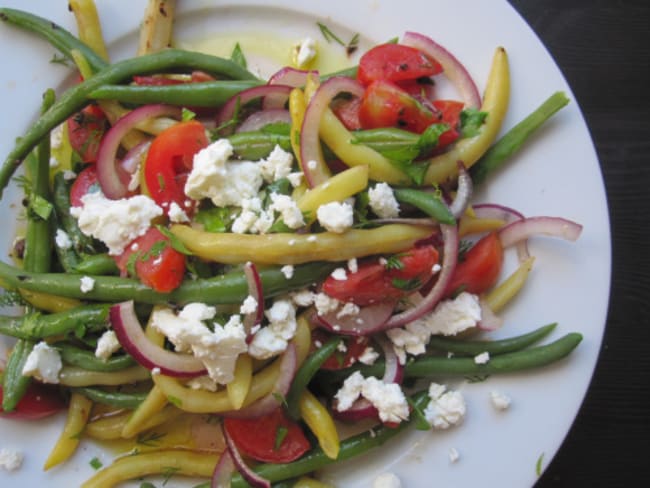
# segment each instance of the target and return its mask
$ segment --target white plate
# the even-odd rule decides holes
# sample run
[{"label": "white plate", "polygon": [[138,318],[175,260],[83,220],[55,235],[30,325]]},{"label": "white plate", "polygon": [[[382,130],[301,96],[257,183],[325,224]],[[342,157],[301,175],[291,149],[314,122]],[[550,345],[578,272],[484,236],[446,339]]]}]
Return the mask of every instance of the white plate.
[{"label": "white plate", "polygon": [[[584,232],[576,244],[541,238],[531,241],[531,252],[537,256],[536,267],[522,296],[506,312],[507,325],[496,336],[511,336],[549,322],[560,322],[553,339],[571,330],[584,333],[584,340],[568,360],[544,370],[493,377],[482,383],[457,383],[467,399],[468,412],[464,425],[446,432],[407,433],[380,450],[329,471],[326,477],[342,487],[369,486],[376,475],[388,470],[397,473],[405,487],[444,486],[532,486],[536,479],[536,464],[542,456],[542,469],[548,465],[574,420],[592,375],[605,323],[610,281],[610,240],[608,214],[601,173],[589,133],[574,99],[516,157],[511,166],[495,177],[476,199],[514,206],[527,215],[560,215],[584,224]],[[512,126],[557,89],[574,97],[551,57],[527,25],[505,1],[385,1],[381,0],[308,2],[212,1],[180,2],[178,36],[186,41],[226,30],[270,32],[297,40],[308,33],[323,42],[314,24],[320,20],[347,39],[351,33],[360,32],[366,43],[381,42],[410,30],[426,33],[445,45],[463,61],[482,89],[484,85],[494,49],[501,44],[509,53],[512,78],[512,98],[504,129]],[[58,85],[69,72],[61,66],[48,63],[55,50],[31,35],[0,25],[0,91],[3,111],[0,120],[0,152],[4,157],[35,115],[44,88]],[[86,441],[70,463],[44,474],[40,468],[59,431],[62,416],[37,425],[0,420],[0,446],[21,449],[26,455],[22,470],[9,474],[0,470],[0,485],[76,486],[93,472],[88,462],[96,455],[107,465],[112,456]],[[141,0],[128,2],[99,2],[104,31],[116,57],[131,55],[135,50],[135,34],[145,3]],[[17,192],[9,192],[0,209],[1,249],[9,249],[16,212]],[[63,2],[42,1],[28,3],[28,8],[73,30],[73,19]],[[487,398],[494,388],[513,397],[511,409],[497,414]],[[460,452],[460,459],[452,465],[447,454],[452,446]],[[25,8],[23,0],[11,0],[2,3]]]}]

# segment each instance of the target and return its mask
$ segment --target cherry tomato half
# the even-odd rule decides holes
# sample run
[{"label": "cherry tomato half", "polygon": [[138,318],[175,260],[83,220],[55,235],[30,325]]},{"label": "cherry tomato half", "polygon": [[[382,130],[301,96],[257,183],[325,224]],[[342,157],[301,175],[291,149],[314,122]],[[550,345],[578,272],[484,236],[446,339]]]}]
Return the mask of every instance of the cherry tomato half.
[{"label": "cherry tomato half", "polygon": [[[67,407],[64,399],[57,388],[32,382],[28,387],[26,392],[13,411],[9,412],[5,412],[0,408],[0,417],[12,418],[28,420],[37,420],[57,413]],[[0,405],[2,404],[3,391],[0,385]]]},{"label": "cherry tomato half", "polygon": [[457,265],[453,275],[447,287],[447,296],[461,291],[466,291],[470,293],[479,294],[488,290],[496,283],[502,267],[503,261],[503,249],[497,233],[491,232],[475,243],[465,254],[462,260]]},{"label": "cherry tomato half", "polygon": [[464,105],[462,102],[451,100],[434,100],[432,103],[433,107],[439,112],[440,122],[445,123],[451,127],[439,136],[437,148],[444,147],[454,142],[460,135],[460,115],[463,109]]},{"label": "cherry tomato half", "polygon": [[108,121],[103,111],[97,105],[89,105],[71,117],[67,121],[69,138],[71,146],[80,156],[84,163],[96,162],[98,152],[102,137],[108,128]]},{"label": "cherry tomato half", "polygon": [[100,187],[98,182],[96,166],[93,164],[88,166],[78,174],[70,189],[70,200],[71,206],[76,207],[83,206],[82,197],[89,193],[100,191]]},{"label": "cherry tomato half", "polygon": [[357,74],[358,81],[364,85],[368,85],[374,81],[383,80],[394,82],[413,80],[424,77],[429,77],[442,72],[442,66],[435,60],[426,56],[420,51],[411,47],[391,43],[379,45],[369,50],[361,57]]}]

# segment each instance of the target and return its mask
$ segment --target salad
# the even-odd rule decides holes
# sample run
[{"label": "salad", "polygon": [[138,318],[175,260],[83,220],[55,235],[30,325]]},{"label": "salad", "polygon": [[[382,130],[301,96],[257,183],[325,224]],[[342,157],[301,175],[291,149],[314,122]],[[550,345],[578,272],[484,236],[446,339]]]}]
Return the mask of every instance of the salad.
[{"label": "salad", "polygon": [[[144,24],[139,56],[109,65],[92,2],[72,2],[81,40],[44,19],[20,11],[1,9],[0,19],[42,35],[76,64],[81,81],[63,94],[45,93],[41,117],[16,145],[0,170],[0,183],[4,189],[20,164],[25,164],[26,230],[15,242],[12,264],[0,263],[0,279],[7,298],[24,307],[24,313],[0,317],[0,332],[16,340],[3,368],[2,416],[35,421],[65,409],[69,413],[62,434],[45,463],[46,470],[68,460],[86,437],[111,443],[131,438],[138,446],[97,472],[84,486],[108,486],[157,473],[206,477],[212,486],[265,486],[290,480],[299,486],[318,486],[317,470],[372,449],[409,428],[451,428],[462,422],[466,407],[461,394],[437,381],[450,375],[482,376],[543,366],[567,356],[578,344],[582,336],[572,332],[546,345],[533,346],[553,330],[553,324],[510,339],[490,341],[476,335],[502,326],[501,313],[524,285],[534,260],[525,243],[530,236],[542,233],[575,241],[581,225],[558,217],[528,217],[497,203],[471,203],[472,191],[523,144],[527,136],[568,101],[562,93],[553,94],[539,109],[497,141],[510,94],[506,50],[496,47],[484,96],[454,55],[423,34],[408,32],[400,39],[375,46],[361,55],[358,67],[333,74],[313,71],[313,39],[298,43],[294,62],[264,81],[246,69],[246,53],[237,47],[228,59],[168,48],[171,36],[172,4],[153,5]],[[363,421],[371,427],[357,435],[343,439],[337,423]],[[443,76],[457,87],[458,99],[440,99],[435,81]],[[520,263],[512,275],[502,276],[504,255],[512,247]],[[356,48],[323,26],[348,52]],[[507,409],[508,399],[495,394],[495,406]]]}]

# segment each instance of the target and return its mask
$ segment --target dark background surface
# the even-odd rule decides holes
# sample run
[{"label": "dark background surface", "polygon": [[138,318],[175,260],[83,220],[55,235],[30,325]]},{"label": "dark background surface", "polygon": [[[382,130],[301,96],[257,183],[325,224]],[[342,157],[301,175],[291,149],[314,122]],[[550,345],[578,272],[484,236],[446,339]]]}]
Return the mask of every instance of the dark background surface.
[{"label": "dark background surface", "polygon": [[650,246],[650,52],[650,3],[646,0],[509,0],[542,40],[563,72],[585,116],[599,157],[608,196],[613,248],[612,281],[608,320],[597,368],[586,398],[571,430],[557,455],[538,482],[536,488],[559,487],[609,487],[650,486],[650,261],[648,257]]}]

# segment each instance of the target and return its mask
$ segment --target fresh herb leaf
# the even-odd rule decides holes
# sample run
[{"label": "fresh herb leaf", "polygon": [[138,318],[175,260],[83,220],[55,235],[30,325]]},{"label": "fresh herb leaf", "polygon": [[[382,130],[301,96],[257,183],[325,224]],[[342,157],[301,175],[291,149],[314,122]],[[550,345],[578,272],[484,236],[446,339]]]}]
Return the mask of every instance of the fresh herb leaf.
[{"label": "fresh herb leaf", "polygon": [[359,33],[355,33],[351,39],[348,43],[346,47],[346,52],[348,56],[350,56],[358,49],[360,36]]},{"label": "fresh herb leaf", "polygon": [[415,403],[411,398],[407,397],[407,401],[411,409],[411,413],[415,421],[415,428],[418,430],[430,430],[431,426],[427,420],[423,412]]},{"label": "fresh herb leaf", "polygon": [[139,487],[140,488],[156,488],[156,487],[153,483],[149,482],[142,482]]},{"label": "fresh herb leaf", "polygon": [[138,435],[136,439],[136,443],[142,445],[150,447],[155,447],[159,445],[159,441],[166,435],[164,433],[150,432],[143,432]]},{"label": "fresh herb leaf", "polygon": [[162,486],[165,486],[175,474],[179,471],[180,471],[180,467],[170,466],[164,468],[161,473],[163,477],[163,481]]},{"label": "fresh herb leaf", "polygon": [[491,376],[488,374],[477,374],[475,375],[465,376],[466,381],[469,383],[480,383],[485,381]]},{"label": "fresh herb leaf", "polygon": [[473,137],[478,135],[480,128],[484,123],[488,113],[474,108],[470,108],[462,111],[460,115],[460,121],[462,137]]},{"label": "fresh herb leaf", "polygon": [[232,208],[222,207],[212,207],[214,208],[203,209],[196,213],[195,218],[194,216],[195,221],[203,225],[205,232],[223,233],[229,230],[235,218],[235,213]]},{"label": "fresh herb leaf", "polygon": [[346,48],[346,44],[337,36],[324,24],[320,22],[317,22],[317,26],[318,26],[323,36],[328,43],[334,41],[340,45]]},{"label": "fresh herb leaf", "polygon": [[287,401],[284,395],[283,395],[279,392],[273,392],[272,394],[273,396],[278,402],[286,407],[287,405]]},{"label": "fresh herb leaf", "polygon": [[440,136],[449,129],[449,125],[442,123],[430,124],[421,135],[416,145],[420,152],[427,152],[434,148],[438,145],[438,141]]},{"label": "fresh herb leaf", "polygon": [[247,61],[245,57],[241,48],[240,44],[237,42],[234,47],[230,57],[231,60],[243,68],[247,68]]},{"label": "fresh herb leaf", "polygon": [[259,130],[263,133],[276,135],[289,136],[291,127],[289,123],[285,122],[273,122],[264,126]]},{"label": "fresh herb leaf", "polygon": [[196,113],[184,107],[182,109],[182,121],[185,122],[192,120],[196,117]]},{"label": "fresh herb leaf", "polygon": [[100,469],[103,465],[103,463],[96,457],[95,457],[91,459],[89,463],[92,468],[96,470]]},{"label": "fresh herb leaf", "polygon": [[401,270],[404,268],[404,264],[401,260],[399,255],[392,255],[387,258],[386,259],[385,269],[390,270]]},{"label": "fresh herb leaf", "polygon": [[278,426],[276,433],[274,445],[274,450],[279,450],[282,444],[288,433],[288,429],[286,427],[282,426]]},{"label": "fresh herb leaf", "polygon": [[[182,254],[188,255],[192,255],[192,253],[183,243],[180,239],[167,228],[161,225],[157,225],[156,227],[163,235],[169,239],[169,243],[173,249]],[[166,245],[165,241],[159,241],[163,244]],[[157,243],[150,249],[152,249],[159,243]]]},{"label": "fresh herb leaf", "polygon": [[167,398],[170,403],[179,408],[181,408],[183,403],[182,400],[177,397],[172,395],[168,395]]},{"label": "fresh herb leaf", "polygon": [[394,278],[390,281],[394,287],[404,291],[412,291],[417,289],[423,285],[420,279],[416,278],[408,279]]},{"label": "fresh herb leaf", "polygon": [[32,195],[32,197],[30,200],[30,205],[29,207],[31,212],[38,217],[43,220],[47,220],[53,211],[53,207],[51,203],[44,198],[39,195]]},{"label": "fresh herb leaf", "polygon": [[241,119],[242,106],[241,105],[241,98],[237,97],[235,104],[235,108],[233,112],[233,115],[230,120],[226,121],[214,129],[210,131],[213,136],[212,139],[217,139],[222,136],[225,131],[234,127],[240,123]]},{"label": "fresh herb leaf", "polygon": [[543,465],[544,453],[541,453],[536,462],[535,470],[537,477],[541,476],[543,468]]},{"label": "fresh herb leaf", "polygon": [[458,252],[457,261],[460,262],[464,261],[466,257],[466,253],[470,250],[473,244],[471,241],[463,240],[462,239],[459,243],[459,247]]}]

